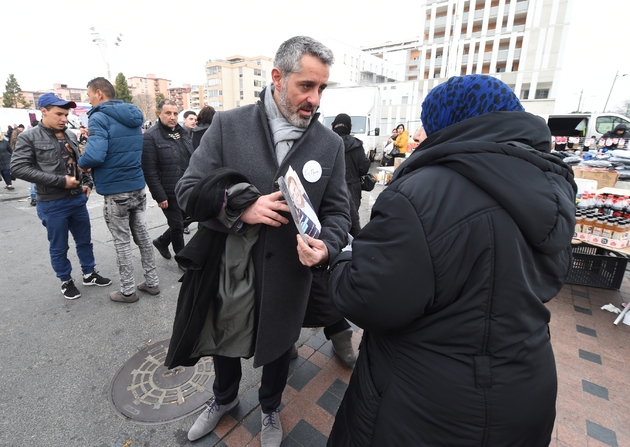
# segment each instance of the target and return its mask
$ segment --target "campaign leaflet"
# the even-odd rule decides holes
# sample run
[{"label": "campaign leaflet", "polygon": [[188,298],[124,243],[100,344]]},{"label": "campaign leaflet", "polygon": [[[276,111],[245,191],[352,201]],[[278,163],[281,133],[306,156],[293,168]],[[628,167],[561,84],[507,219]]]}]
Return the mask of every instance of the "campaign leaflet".
[{"label": "campaign leaflet", "polygon": [[278,184],[291,211],[291,214],[298,230],[304,241],[307,242],[306,234],[314,238],[319,238],[321,230],[321,225],[311,202],[296,172],[295,172],[290,165],[284,177],[278,177]]}]

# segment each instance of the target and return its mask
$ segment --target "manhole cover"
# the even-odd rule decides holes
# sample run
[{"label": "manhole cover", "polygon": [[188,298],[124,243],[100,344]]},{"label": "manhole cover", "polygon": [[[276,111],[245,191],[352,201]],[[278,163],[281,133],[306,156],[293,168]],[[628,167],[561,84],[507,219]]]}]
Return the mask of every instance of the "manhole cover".
[{"label": "manhole cover", "polygon": [[214,371],[211,357],[203,357],[194,367],[179,367],[169,370],[164,365],[169,339],[151,345],[137,353],[125,363],[112,380],[109,396],[111,405],[118,414],[142,424],[159,424],[181,419],[196,411],[212,396],[211,388]]}]

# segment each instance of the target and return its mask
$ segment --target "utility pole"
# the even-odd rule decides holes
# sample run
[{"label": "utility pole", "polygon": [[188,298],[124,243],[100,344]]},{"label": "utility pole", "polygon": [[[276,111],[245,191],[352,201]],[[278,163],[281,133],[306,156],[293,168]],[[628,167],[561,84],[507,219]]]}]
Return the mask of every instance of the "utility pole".
[{"label": "utility pole", "polygon": [[609,94],[605,103],[604,108],[602,112],[605,112],[609,100],[615,84],[617,78],[627,76],[627,73],[620,76],[619,75],[619,71],[617,70],[615,77],[613,80]]},{"label": "utility pole", "polygon": [[[110,69],[110,66],[108,54],[108,46],[106,38],[96,31],[93,26],[90,28],[92,36],[92,41],[99,47],[102,56],[107,68],[107,76],[110,83],[112,80]],[[114,43],[115,46],[120,46],[122,34],[119,33],[116,37],[116,41]]]}]

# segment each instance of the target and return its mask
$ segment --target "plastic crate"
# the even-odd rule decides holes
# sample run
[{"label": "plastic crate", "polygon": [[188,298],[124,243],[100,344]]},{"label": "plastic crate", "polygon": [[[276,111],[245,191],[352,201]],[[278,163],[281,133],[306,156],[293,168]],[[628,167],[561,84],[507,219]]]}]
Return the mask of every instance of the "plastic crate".
[{"label": "plastic crate", "polygon": [[628,260],[626,256],[606,249],[585,244],[573,245],[573,260],[572,267],[566,279],[566,283],[593,287],[619,290],[624,276]]}]

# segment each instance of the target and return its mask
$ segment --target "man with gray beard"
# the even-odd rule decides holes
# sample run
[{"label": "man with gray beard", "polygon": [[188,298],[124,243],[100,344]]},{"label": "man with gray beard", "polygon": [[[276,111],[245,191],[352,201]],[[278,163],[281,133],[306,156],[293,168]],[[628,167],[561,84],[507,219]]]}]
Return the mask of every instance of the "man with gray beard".
[{"label": "man with gray beard", "polygon": [[[345,159],[342,139],[318,122],[316,113],[323,91],[327,85],[333,54],[327,47],[309,37],[299,36],[283,42],[276,55],[272,75],[273,83],[260,94],[261,101],[256,104],[218,113],[191,159],[189,166],[176,188],[177,198],[185,210],[194,187],[202,180],[219,168],[231,168],[244,175],[261,195],[229,226],[215,218],[200,223],[198,232],[213,231],[228,234],[227,238],[244,238],[249,229],[257,227],[259,231],[248,258],[253,265],[252,292],[255,296],[253,347],[254,367],[263,367],[259,396],[262,423],[261,446],[279,446],[282,440],[282,430],[278,410],[288,374],[292,345],[299,337],[313,274],[324,274],[330,257],[336,255],[345,244],[350,226],[349,209],[345,183]],[[239,403],[238,392],[241,375],[241,358],[253,355],[229,356],[197,349],[195,356],[213,355],[216,377],[213,387],[214,397],[189,431],[188,438],[195,441],[213,430],[221,418]],[[320,239],[307,238],[307,244],[300,238],[278,186],[278,178],[285,175],[290,166],[297,172],[322,225]]]}]

